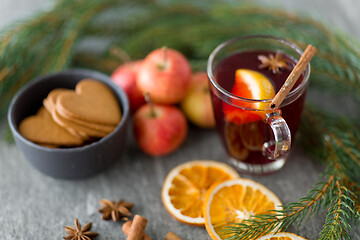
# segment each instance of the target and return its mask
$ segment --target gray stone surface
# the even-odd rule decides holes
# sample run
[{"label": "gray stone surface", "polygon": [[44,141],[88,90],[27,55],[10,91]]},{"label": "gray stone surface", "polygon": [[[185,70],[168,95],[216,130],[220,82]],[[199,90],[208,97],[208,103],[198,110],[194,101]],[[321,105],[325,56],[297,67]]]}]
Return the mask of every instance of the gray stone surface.
[{"label": "gray stone surface", "polygon": [[[154,158],[147,156],[139,151],[129,130],[129,141],[127,150],[113,167],[102,173],[91,178],[77,181],[58,180],[46,176],[32,168],[16,146],[0,140],[0,239],[4,240],[41,239],[61,239],[65,234],[63,227],[72,225],[75,217],[79,218],[81,223],[93,222],[93,230],[102,234],[96,239],[126,239],[122,232],[120,223],[108,222],[101,220],[101,215],[97,213],[98,201],[102,198],[116,199],[123,198],[136,204],[132,213],[142,215],[149,219],[147,233],[154,239],[162,239],[169,230],[176,233],[183,239],[196,240],[209,239],[205,229],[182,224],[171,217],[162,205],[160,194],[162,183],[167,173],[175,166],[186,161],[198,159],[211,159],[224,161],[225,153],[214,130],[203,130],[191,127],[185,143],[179,150],[169,156]],[[323,167],[311,160],[296,143],[288,162],[283,169],[276,173],[265,176],[258,176],[242,175],[264,184],[278,195],[283,203],[293,202],[304,195],[318,179]],[[307,0],[300,1],[272,0],[262,0],[268,4],[279,4],[290,9],[295,9],[318,15],[346,31],[350,32],[360,39],[360,32],[357,26],[360,19],[357,13],[360,8],[360,2],[355,0],[344,0],[319,1]],[[31,15],[34,10],[48,8],[53,2],[46,0],[0,0],[0,28],[12,21],[21,17]],[[300,228],[293,226],[288,230],[310,239],[317,238],[324,220],[324,213],[322,212]],[[360,229],[355,229],[352,234],[352,240],[360,239]],[[4,120],[0,125],[0,136],[6,130],[6,124]]]},{"label": "gray stone surface", "polygon": [[[191,126],[186,143],[175,153],[165,157],[152,158],[140,152],[130,133],[128,148],[112,168],[98,175],[88,179],[76,181],[58,180],[45,176],[33,168],[19,151],[15,145],[10,145],[3,142],[0,146],[0,157],[1,161],[0,176],[0,231],[5,233],[1,239],[59,239],[64,235],[63,226],[73,224],[73,218],[78,217],[83,223],[93,221],[93,229],[101,233],[100,239],[126,239],[121,230],[121,224],[101,220],[101,215],[97,212],[99,199],[104,198],[114,199],[123,198],[136,204],[133,213],[142,215],[149,219],[147,233],[154,239],[162,239],[168,231],[174,231],[183,239],[209,239],[205,229],[186,225],[179,222],[170,216],[163,206],[160,195],[162,183],[167,173],[175,166],[186,161],[198,159],[211,159],[224,161],[225,154],[215,130],[202,130]],[[278,195],[283,203],[289,203],[303,196],[317,180],[322,167],[309,159],[300,148],[295,147],[288,162],[283,169],[276,173],[265,176],[259,176],[241,175],[264,184]],[[292,227],[290,231],[296,232],[310,239],[314,239],[319,231],[323,220],[322,215],[311,219],[308,224],[299,229]]]}]

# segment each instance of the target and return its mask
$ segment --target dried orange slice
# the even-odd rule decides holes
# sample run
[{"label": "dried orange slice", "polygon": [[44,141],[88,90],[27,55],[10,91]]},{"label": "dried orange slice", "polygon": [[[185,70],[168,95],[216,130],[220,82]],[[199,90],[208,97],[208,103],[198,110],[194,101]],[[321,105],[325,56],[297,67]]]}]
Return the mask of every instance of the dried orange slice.
[{"label": "dried orange slice", "polygon": [[284,232],[278,232],[280,233],[273,234],[271,233],[263,236],[257,239],[258,240],[306,240],[306,239],[302,237],[292,233]]},{"label": "dried orange slice", "polygon": [[205,197],[204,210],[205,226],[208,233],[212,239],[217,240],[224,239],[232,235],[221,235],[221,231],[223,231],[225,227],[229,226],[233,223],[238,223],[249,218],[253,215],[257,215],[265,213],[270,210],[281,210],[281,203],[277,196],[266,187],[252,180],[238,178],[240,179],[235,179],[226,181],[213,186],[208,190]]},{"label": "dried orange slice", "polygon": [[205,193],[213,184],[231,179],[238,178],[239,176],[237,172],[230,166],[224,163],[210,160],[198,160],[184,163],[172,169],[168,174],[163,184],[162,191],[162,200],[165,207],[171,215],[180,221],[191,225],[204,226],[203,209],[203,204]]}]

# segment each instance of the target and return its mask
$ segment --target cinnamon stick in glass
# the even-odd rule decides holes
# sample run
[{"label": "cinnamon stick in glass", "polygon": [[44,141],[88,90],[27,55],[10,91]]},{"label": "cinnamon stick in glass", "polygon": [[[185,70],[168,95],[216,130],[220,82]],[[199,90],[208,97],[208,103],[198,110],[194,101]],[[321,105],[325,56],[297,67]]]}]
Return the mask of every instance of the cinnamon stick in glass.
[{"label": "cinnamon stick in glass", "polygon": [[277,109],[293,87],[294,85],[301,75],[310,61],[316,53],[317,51],[316,47],[312,46],[313,45],[308,45],[303,54],[291,72],[288,77],[279,91],[275,96],[270,104],[270,108],[273,109]]}]

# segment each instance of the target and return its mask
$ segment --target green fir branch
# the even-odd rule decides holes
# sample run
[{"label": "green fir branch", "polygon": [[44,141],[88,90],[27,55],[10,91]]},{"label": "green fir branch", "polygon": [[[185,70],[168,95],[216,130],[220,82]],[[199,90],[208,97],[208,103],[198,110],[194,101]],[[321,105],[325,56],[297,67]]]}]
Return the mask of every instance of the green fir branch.
[{"label": "green fir branch", "polygon": [[320,236],[319,240],[335,240],[344,239],[351,240],[349,233],[353,229],[349,223],[351,220],[351,215],[348,213],[354,213],[354,202],[353,198],[354,194],[345,187],[340,185],[339,181],[337,179],[335,189],[334,197],[331,202],[328,211],[326,218],[325,223],[321,232],[320,231]]},{"label": "green fir branch", "polygon": [[[298,226],[307,222],[312,215],[317,213],[322,209],[328,208],[326,219],[322,231],[321,231],[319,240],[332,239],[351,239],[350,234],[352,231],[352,225],[355,225],[360,220],[358,207],[360,203],[359,197],[357,195],[359,192],[360,182],[351,182],[346,174],[349,170],[347,165],[341,162],[339,151],[346,153],[346,149],[342,148],[342,141],[338,141],[337,138],[331,138],[325,137],[323,143],[325,144],[327,157],[326,161],[327,165],[324,176],[329,181],[325,182],[320,182],[314,185],[312,190],[309,191],[307,196],[300,198],[296,202],[283,205],[283,210],[271,211],[269,213],[255,216],[240,223],[232,223],[221,232],[227,240],[234,239],[255,239],[263,235],[281,230],[285,230],[296,221]],[[351,169],[358,174],[359,170]],[[337,121],[332,124],[339,125]]]},{"label": "green fir branch", "polygon": [[320,182],[314,185],[314,188],[309,192],[307,196],[301,198],[296,202],[287,204],[282,206],[283,210],[271,211],[269,213],[253,216],[251,218],[240,223],[233,223],[229,226],[224,228],[221,234],[228,236],[226,240],[235,239],[255,239],[263,235],[281,230],[285,231],[288,227],[296,221],[298,221],[299,226],[304,220],[307,221],[309,216],[320,209],[330,199],[327,199],[328,193],[332,191],[334,185],[335,179],[334,175],[330,175],[327,182]]},{"label": "green fir branch", "polygon": [[334,240],[345,239],[349,240],[351,238],[350,234],[352,230],[351,224],[354,223],[357,217],[355,205],[358,200],[356,194],[350,189],[352,188],[344,174],[346,170],[344,165],[340,161],[339,154],[337,153],[338,141],[334,141],[327,138],[326,140],[329,152],[331,156],[331,161],[327,163],[329,163],[330,169],[337,177],[335,184],[332,190],[329,195],[329,199],[331,200],[328,204],[329,206],[326,217],[325,222],[321,231],[319,240],[325,240],[329,239]]}]

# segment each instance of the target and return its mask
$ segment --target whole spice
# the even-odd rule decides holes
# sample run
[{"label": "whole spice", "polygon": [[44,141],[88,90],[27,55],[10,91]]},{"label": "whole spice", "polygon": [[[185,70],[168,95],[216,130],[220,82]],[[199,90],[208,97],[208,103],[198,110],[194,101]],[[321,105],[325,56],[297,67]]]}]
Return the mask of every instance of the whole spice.
[{"label": "whole spice", "polygon": [[[130,221],[125,222],[122,227],[122,229],[126,236],[128,236],[130,234],[131,226],[133,221],[129,220]],[[145,232],[142,240],[151,240],[151,239]]]},{"label": "whole spice", "polygon": [[74,221],[75,228],[70,227],[68,226],[64,227],[64,229],[68,235],[63,237],[66,240],[90,240],[94,238],[99,235],[98,233],[90,231],[92,224],[91,222],[86,224],[81,228],[81,226],[78,219],[76,217]]},{"label": "whole spice", "polygon": [[264,68],[268,68],[268,70],[273,72],[275,74],[279,72],[281,68],[282,69],[287,69],[289,68],[286,61],[281,53],[276,53],[275,56],[273,54],[269,54],[269,56],[259,55],[258,58],[261,62],[261,63],[259,66],[260,69]]},{"label": "whole spice", "polygon": [[143,240],[145,234],[145,230],[148,220],[145,218],[139,215],[135,215],[135,216],[131,225],[130,232],[129,232],[127,240]]},{"label": "whole spice", "polygon": [[118,202],[112,201],[110,201],[106,199],[101,199],[99,202],[101,207],[98,211],[103,214],[102,218],[105,220],[109,220],[111,219],[115,222],[119,220],[123,220],[127,221],[131,215],[130,211],[134,204],[129,202],[123,201],[121,198]]}]

